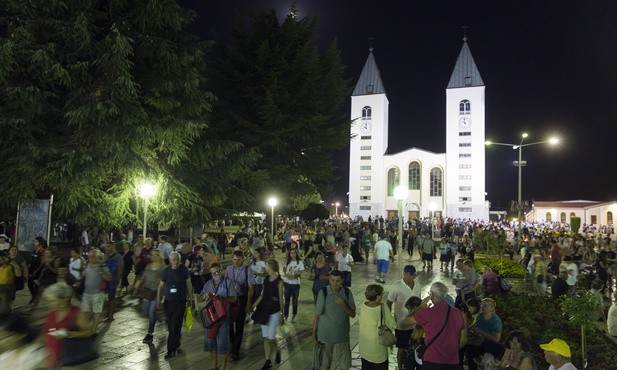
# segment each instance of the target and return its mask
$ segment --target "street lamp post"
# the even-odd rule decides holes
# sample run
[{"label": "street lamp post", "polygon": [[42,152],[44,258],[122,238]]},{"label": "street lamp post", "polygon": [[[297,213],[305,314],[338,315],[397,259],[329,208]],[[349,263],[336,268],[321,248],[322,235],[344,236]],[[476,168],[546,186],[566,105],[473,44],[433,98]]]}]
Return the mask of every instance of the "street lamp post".
[{"label": "street lamp post", "polygon": [[339,201],[338,203],[337,201],[335,204],[335,217],[338,218],[338,208],[340,205]]},{"label": "street lamp post", "polygon": [[523,147],[547,143],[553,145],[558,144],[559,139],[554,137],[547,140],[529,143],[524,143],[524,140],[528,137],[528,133],[523,133],[519,144],[500,143],[496,142],[486,141],[484,145],[498,145],[510,147],[515,150],[518,150],[518,161],[513,162],[514,166],[518,167],[518,181],[517,214],[518,221],[517,244],[518,248],[521,244],[522,234],[522,167],[526,166],[527,162],[522,160],[522,149]]},{"label": "street lamp post", "polygon": [[139,194],[142,199],[144,199],[144,209],[143,232],[143,240],[145,241],[146,238],[147,226],[148,200],[153,196],[155,192],[155,185],[149,182],[144,182],[139,185]]},{"label": "street lamp post", "polygon": [[274,226],[274,208],[277,204],[278,202],[276,198],[272,197],[268,199],[268,204],[271,208],[271,232],[272,244],[274,247],[274,237],[275,233]]},{"label": "street lamp post", "polygon": [[402,262],[403,234],[403,202],[407,196],[407,191],[403,185],[400,185],[395,188],[394,193],[396,199],[398,203],[398,233],[397,244],[398,258],[399,272],[402,276],[403,269]]}]

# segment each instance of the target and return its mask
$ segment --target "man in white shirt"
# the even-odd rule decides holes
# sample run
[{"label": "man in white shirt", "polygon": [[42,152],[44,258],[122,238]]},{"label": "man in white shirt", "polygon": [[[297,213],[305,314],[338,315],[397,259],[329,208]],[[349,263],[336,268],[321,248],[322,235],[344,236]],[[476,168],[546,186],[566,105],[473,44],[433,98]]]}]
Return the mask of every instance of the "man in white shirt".
[{"label": "man in white shirt", "polygon": [[349,248],[346,244],[342,247],[342,251],[336,254],[336,270],[343,272],[344,278],[343,282],[343,286],[347,287],[351,287],[351,265],[353,265],[354,259],[349,252]]},{"label": "man in white shirt", "polygon": [[385,236],[375,244],[375,258],[377,261],[377,275],[376,280],[381,283],[385,283],[384,277],[388,270],[389,266],[389,260],[392,255],[393,251],[391,243],[385,239],[384,240]]},{"label": "man in white shirt", "polygon": [[416,268],[412,265],[405,265],[403,278],[393,283],[387,298],[387,304],[392,312],[392,305],[394,302],[394,314],[397,325],[395,332],[397,340],[396,345],[398,349],[397,356],[398,368],[401,369],[403,352],[408,347],[413,328],[406,326],[402,323],[408,314],[408,310],[404,307],[409,298],[413,296],[421,298],[421,285],[415,282]]}]

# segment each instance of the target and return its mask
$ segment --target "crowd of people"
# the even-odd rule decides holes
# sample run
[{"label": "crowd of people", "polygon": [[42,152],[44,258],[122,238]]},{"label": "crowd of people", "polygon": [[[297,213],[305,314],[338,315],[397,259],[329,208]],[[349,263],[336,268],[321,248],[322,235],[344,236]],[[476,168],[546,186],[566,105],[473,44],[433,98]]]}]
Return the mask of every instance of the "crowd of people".
[{"label": "crowd of people", "polygon": [[[82,244],[96,240],[97,245],[87,244],[72,249],[66,264],[43,238],[37,237],[28,263],[11,244],[6,253],[0,252],[0,314],[10,314],[16,290],[27,286],[31,294],[31,313],[44,298],[51,306],[45,326],[45,343],[50,355],[44,359],[53,367],[64,363],[63,341],[69,338],[88,340],[95,336],[102,322],[113,322],[118,294],[131,294],[141,300],[148,323],[143,343],[153,344],[155,325],[163,320],[156,314],[163,309],[167,333],[166,360],[181,352],[183,318],[188,307],[220,301],[228,315],[209,326],[204,335],[204,351],[210,353],[213,368],[224,370],[229,362],[239,359],[247,319],[259,320],[264,344],[264,370],[281,361],[276,336],[276,327],[288,321],[295,324],[302,276],[310,279],[315,313],[312,330],[318,368],[347,369],[351,368],[350,319],[359,314],[359,347],[363,369],[388,369],[388,347],[380,342],[381,330],[395,330],[398,369],[458,369],[463,363],[470,370],[483,366],[487,368],[536,369],[537,365],[529,353],[530,345],[522,332],[514,331],[502,336],[502,325],[495,302],[490,296],[500,291],[498,275],[487,268],[480,275],[474,270],[473,234],[481,232],[501,234],[515,231],[506,224],[448,220],[441,222],[436,238],[435,224],[426,219],[406,222],[402,243],[411,260],[415,253],[421,258],[423,271],[437,270],[433,263],[438,260],[440,271],[449,271],[455,290],[451,293],[443,283],[431,284],[429,295],[421,298],[421,288],[416,281],[416,266],[406,265],[401,279],[393,278],[384,298],[384,288],[390,264],[398,251],[396,221],[375,218],[366,223],[335,219],[306,224],[282,225],[274,239],[266,228],[240,227],[235,235],[225,231],[199,236],[191,243],[186,242],[173,245],[167,236],[142,238],[120,232],[115,242],[103,229],[95,239],[87,227],[79,238]],[[562,230],[526,227],[522,244],[514,249],[521,254],[521,262],[536,279],[539,290],[550,288],[552,296],[573,293],[587,285],[601,297],[609,294],[617,260],[612,239],[571,236]],[[376,284],[366,285],[364,302],[357,307],[351,289],[353,264],[371,262],[376,265]],[[557,369],[569,369],[570,350],[566,342],[556,339],[542,347],[549,363]],[[607,322],[609,335],[617,335],[617,305],[612,305],[607,314],[601,309],[598,318]],[[276,246],[282,250],[284,258],[282,265],[273,257]],[[424,356],[409,356],[415,352],[424,345]],[[478,285],[486,298],[477,297]],[[135,275],[134,282],[128,280],[132,271]]]}]

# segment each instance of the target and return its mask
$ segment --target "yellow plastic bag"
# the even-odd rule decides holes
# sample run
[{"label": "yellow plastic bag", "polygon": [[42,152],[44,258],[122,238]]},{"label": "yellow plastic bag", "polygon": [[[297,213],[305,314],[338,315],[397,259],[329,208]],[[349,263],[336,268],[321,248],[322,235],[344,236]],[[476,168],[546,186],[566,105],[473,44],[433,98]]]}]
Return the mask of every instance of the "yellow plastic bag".
[{"label": "yellow plastic bag", "polygon": [[190,301],[187,301],[184,316],[184,326],[186,329],[187,333],[191,331],[193,324],[193,317],[191,305]]}]

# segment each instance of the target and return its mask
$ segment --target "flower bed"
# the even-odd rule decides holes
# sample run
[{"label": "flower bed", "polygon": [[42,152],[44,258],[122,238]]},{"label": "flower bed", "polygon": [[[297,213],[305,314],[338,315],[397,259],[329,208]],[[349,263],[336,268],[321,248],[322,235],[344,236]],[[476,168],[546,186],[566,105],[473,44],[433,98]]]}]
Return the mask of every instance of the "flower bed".
[{"label": "flower bed", "polygon": [[[521,330],[527,337],[531,345],[531,350],[538,364],[540,369],[549,367],[538,344],[547,343],[554,338],[564,339],[570,346],[572,353],[572,361],[577,368],[582,369],[580,344],[581,345],[580,328],[572,325],[562,312],[557,301],[540,296],[532,296],[514,293],[496,296],[497,306],[497,313],[503,321],[502,339],[510,330]],[[617,345],[603,332],[597,329],[587,333],[588,368],[596,370],[615,370],[617,362]]]},{"label": "flower bed", "polygon": [[479,273],[483,273],[483,266],[487,266],[493,270],[497,270],[502,277],[509,279],[515,278],[516,279],[523,279],[528,277],[528,273],[526,269],[520,264],[515,261],[508,259],[487,258],[481,257],[483,258],[476,258],[474,264],[475,270]]}]

